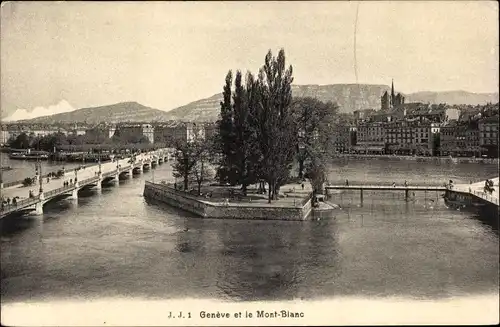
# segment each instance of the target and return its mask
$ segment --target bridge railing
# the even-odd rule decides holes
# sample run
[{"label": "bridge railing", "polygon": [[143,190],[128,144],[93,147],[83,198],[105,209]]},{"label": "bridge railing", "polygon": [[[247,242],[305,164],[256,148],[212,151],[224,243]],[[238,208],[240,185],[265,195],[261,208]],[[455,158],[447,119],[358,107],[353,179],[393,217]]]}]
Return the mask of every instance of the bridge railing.
[{"label": "bridge railing", "polygon": [[85,179],[81,181],[79,181],[79,185],[83,185],[82,186],[92,182],[98,181],[99,179],[99,177],[97,176],[93,176],[95,177],[92,177]]},{"label": "bridge railing", "polygon": [[[3,183],[3,188],[6,188],[18,185],[22,185],[24,181],[24,179],[20,179],[20,180],[13,181],[5,183]],[[57,173],[57,171],[53,171],[42,175],[42,178],[46,178],[50,176],[49,175],[53,173]],[[35,181],[38,182],[38,181],[39,180]]]},{"label": "bridge railing", "polygon": [[113,170],[113,171],[102,173],[102,177],[106,177],[111,176],[116,174],[116,170]]},{"label": "bridge railing", "polygon": [[47,198],[51,197],[55,195],[69,191],[74,189],[75,188],[74,184],[66,186],[65,186],[46,192],[44,192],[44,197]]},{"label": "bridge railing", "polygon": [[[18,185],[22,185],[24,179],[8,182],[4,182],[3,184],[3,188],[6,188]],[[149,159],[145,159],[144,163],[131,163],[133,164],[129,166],[129,169],[139,167],[141,164],[150,163],[151,160],[148,161],[150,162],[146,162]],[[85,168],[90,168],[98,165],[98,163],[92,162],[90,163],[85,163]],[[52,171],[42,175],[42,178],[46,178],[49,174],[53,173],[57,173],[57,171]],[[70,170],[65,171],[68,173],[70,173],[74,171],[74,169],[68,169]],[[129,159],[133,158],[131,157],[133,156],[122,159],[118,160],[124,160]],[[116,173],[116,171],[115,171],[110,174],[112,174]],[[79,170],[78,167],[76,169]]]},{"label": "bridge railing", "polygon": [[38,202],[40,198],[36,197],[33,197],[35,198],[29,198],[21,200],[16,202],[16,204],[11,203],[8,205],[3,205],[0,211],[2,215],[3,214],[7,214],[23,208],[34,204]]}]

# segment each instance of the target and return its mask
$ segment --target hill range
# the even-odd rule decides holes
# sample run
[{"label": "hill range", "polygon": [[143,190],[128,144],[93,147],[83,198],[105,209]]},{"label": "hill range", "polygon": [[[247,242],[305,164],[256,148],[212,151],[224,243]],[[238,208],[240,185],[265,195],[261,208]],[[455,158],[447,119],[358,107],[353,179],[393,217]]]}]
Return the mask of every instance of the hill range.
[{"label": "hill range", "polygon": [[[200,122],[217,121],[220,110],[220,102],[222,98],[222,92],[207,98],[198,100],[177,108],[167,111],[147,107],[135,102],[125,102],[98,107],[84,108],[64,113],[24,120],[25,123],[40,123],[45,124],[82,122],[80,123],[95,124],[101,122],[117,123],[124,122],[162,122],[171,120]],[[292,85],[292,96],[299,97],[311,96],[320,100],[336,102],[340,108],[340,112],[349,113],[361,109],[380,109],[380,96],[386,91],[390,91],[390,87],[386,85],[354,84],[335,84],[331,85]],[[446,103],[452,105],[464,104],[469,105],[474,105],[490,103],[496,103],[500,100],[498,93],[474,93],[463,91],[448,91],[446,92],[421,92],[405,94],[406,102],[420,102],[433,104]]]}]

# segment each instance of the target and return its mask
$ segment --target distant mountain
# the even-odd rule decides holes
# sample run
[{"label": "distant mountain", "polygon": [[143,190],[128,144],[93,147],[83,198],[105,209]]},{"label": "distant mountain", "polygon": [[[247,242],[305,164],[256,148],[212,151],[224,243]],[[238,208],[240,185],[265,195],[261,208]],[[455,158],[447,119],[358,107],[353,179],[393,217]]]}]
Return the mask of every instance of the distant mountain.
[{"label": "distant mountain", "polygon": [[119,122],[156,121],[164,121],[168,120],[170,116],[167,112],[142,105],[136,102],[123,102],[115,104],[97,107],[84,108],[65,113],[61,113],[53,115],[34,118],[29,120],[25,120],[22,122],[31,123],[49,124],[56,123],[73,123],[78,122],[92,124],[96,124],[100,122],[119,123]]},{"label": "distant mountain", "polygon": [[462,104],[467,105],[472,105],[485,104],[489,102],[494,103],[499,102],[499,93],[472,93],[464,91],[447,91],[445,92],[420,92],[414,93],[407,95],[407,102],[418,102],[429,103],[434,104],[445,103],[452,105],[458,105]]},{"label": "distant mountain", "polygon": [[[69,123],[78,122],[93,124],[101,122],[117,123],[122,122],[136,122],[140,121],[159,122],[170,120],[187,121],[216,121],[220,112],[220,103],[223,94],[219,93],[207,98],[198,100],[172,110],[168,112],[144,106],[135,102],[124,102],[105,106],[79,109],[74,111],[36,118],[24,121],[31,123],[42,123],[49,124],[57,122]],[[390,87],[386,85],[354,84],[335,84],[331,85],[292,85],[292,96],[301,97],[310,96],[320,100],[336,102],[340,108],[340,112],[349,113],[359,109],[380,109],[380,96],[386,91],[390,91]],[[466,104],[470,105],[485,104],[489,102],[496,103],[500,100],[498,93],[488,94],[481,94],[462,91],[450,91],[448,92],[419,92],[405,95],[407,102],[419,102],[435,104],[444,103],[453,105],[458,104]]]},{"label": "distant mountain", "polygon": [[[332,85],[292,85],[292,92],[293,96],[302,97],[313,97],[325,102],[328,101],[336,102],[340,108],[340,112],[347,113],[351,113],[356,110],[363,109],[380,109],[380,97],[386,91],[390,91],[390,87],[386,85],[354,84],[334,84]],[[435,104],[446,103],[453,105],[458,104],[467,104],[472,105],[481,104],[485,104],[489,102],[495,103],[499,101],[499,97],[498,93],[488,94],[480,94],[461,91],[451,91],[449,92],[420,92],[405,95],[407,102],[419,102]],[[173,119],[185,121],[213,121],[217,120],[220,110],[220,102],[222,99],[222,92],[208,98],[195,101],[183,106],[179,107],[168,112]]]},{"label": "distant mountain", "polygon": [[[357,109],[376,108],[380,108],[380,97],[386,90],[390,90],[390,87],[385,85],[345,84],[338,84],[334,85],[292,85],[292,96],[303,97],[307,96],[316,98],[322,101],[332,101],[337,103],[340,107],[340,112],[351,112]],[[222,100],[222,92],[207,98],[195,101],[183,106],[174,109],[168,112],[173,119],[185,121],[213,121],[217,120],[220,110],[220,103]]]}]

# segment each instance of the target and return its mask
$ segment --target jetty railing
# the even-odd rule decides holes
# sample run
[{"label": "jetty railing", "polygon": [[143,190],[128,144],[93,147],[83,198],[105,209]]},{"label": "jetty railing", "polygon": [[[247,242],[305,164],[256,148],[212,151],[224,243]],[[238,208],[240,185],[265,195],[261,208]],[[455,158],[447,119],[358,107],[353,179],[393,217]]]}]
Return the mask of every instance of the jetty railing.
[{"label": "jetty railing", "polygon": [[497,196],[494,196],[485,192],[477,191],[473,191],[469,193],[471,193],[478,197],[498,205],[499,204],[499,200]]}]

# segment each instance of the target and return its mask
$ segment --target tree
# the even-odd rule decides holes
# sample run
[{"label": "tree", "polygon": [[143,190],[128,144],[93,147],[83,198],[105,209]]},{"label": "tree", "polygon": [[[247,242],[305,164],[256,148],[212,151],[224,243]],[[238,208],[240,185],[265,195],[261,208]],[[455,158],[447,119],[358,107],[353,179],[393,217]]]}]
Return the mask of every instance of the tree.
[{"label": "tree", "polygon": [[218,138],[216,143],[221,156],[217,173],[217,176],[220,182],[227,182],[231,184],[235,184],[237,179],[236,177],[234,164],[235,158],[235,147],[234,142],[235,132],[233,110],[231,103],[232,89],[231,91],[232,79],[232,71],[229,71],[226,76],[225,81],[225,85],[223,89],[223,101],[220,102],[221,109],[220,118],[217,122],[217,126],[219,131]]},{"label": "tree", "polygon": [[292,67],[285,68],[285,54],[282,48],[275,59],[270,50],[266,56],[264,66],[260,69],[257,83],[258,101],[256,108],[255,127],[262,157],[260,169],[260,175],[269,184],[268,197],[268,202],[278,197],[280,187],[288,178],[295,153],[297,136],[295,132],[293,116],[290,109],[292,96],[291,92],[292,74]]},{"label": "tree", "polygon": [[211,169],[209,168],[208,164],[208,151],[204,150],[200,153],[199,158],[193,167],[192,172],[192,174],[197,183],[198,187],[198,195],[201,195],[201,187],[202,183],[212,178],[213,174]]},{"label": "tree", "polygon": [[30,147],[32,140],[32,139],[27,133],[23,132],[14,139],[11,139],[12,143],[9,143],[9,147],[16,149],[27,149]]},{"label": "tree", "polygon": [[307,168],[307,174],[310,180],[313,190],[313,194],[323,194],[323,185],[326,180],[326,166],[322,156],[313,156],[310,161]]},{"label": "tree", "polygon": [[299,136],[299,141],[297,144],[297,159],[299,166],[299,178],[303,178],[304,162],[311,158],[314,148],[318,151],[329,152],[333,151],[333,144],[331,134],[331,129],[334,124],[334,119],[338,111],[338,106],[330,101],[326,103],[311,97],[294,99],[292,106],[296,124],[297,132]]},{"label": "tree", "polygon": [[174,156],[175,160],[172,166],[174,171],[173,173],[174,177],[179,178],[183,178],[184,190],[187,190],[189,185],[189,177],[192,175],[196,165],[200,160],[202,154],[205,150],[204,143],[198,140],[194,140],[193,142],[182,142],[180,141],[176,143]]}]

